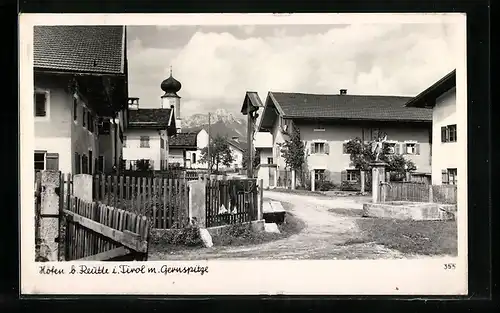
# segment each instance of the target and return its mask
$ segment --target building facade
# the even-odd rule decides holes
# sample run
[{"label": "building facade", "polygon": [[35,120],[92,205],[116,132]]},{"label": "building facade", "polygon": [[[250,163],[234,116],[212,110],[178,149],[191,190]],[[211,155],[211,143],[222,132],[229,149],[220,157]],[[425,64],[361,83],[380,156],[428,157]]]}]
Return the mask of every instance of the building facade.
[{"label": "building facade", "polygon": [[294,129],[298,130],[305,147],[305,159],[304,170],[319,179],[329,180],[335,184],[340,184],[345,181],[352,183],[360,183],[360,173],[352,167],[350,157],[345,148],[348,141],[359,138],[366,142],[377,138],[380,134],[385,133],[389,136],[387,143],[394,154],[400,154],[414,162],[417,168],[416,172],[426,173],[431,171],[432,112],[427,109],[403,107],[409,98],[405,97],[347,95],[344,90],[337,95],[323,95],[269,92],[259,127],[259,131],[272,133],[272,155],[268,163],[276,164],[278,173],[286,169],[285,162],[280,150],[282,145]]},{"label": "building facade", "polygon": [[[123,110],[127,97],[127,83],[126,34],[125,27],[119,26],[35,26],[34,31],[34,94],[35,150],[34,155],[35,171],[47,169],[56,169],[66,173],[95,173],[99,168],[101,137],[99,133],[99,122],[103,119],[116,119]],[[118,147],[117,139],[113,138],[111,144]]]},{"label": "building facade", "polygon": [[458,180],[458,159],[459,152],[457,144],[458,136],[457,122],[458,118],[456,108],[457,108],[456,87],[456,71],[454,70],[445,76],[437,82],[408,102],[406,106],[410,108],[432,108],[432,143],[432,184],[436,185],[445,184],[456,184]]}]

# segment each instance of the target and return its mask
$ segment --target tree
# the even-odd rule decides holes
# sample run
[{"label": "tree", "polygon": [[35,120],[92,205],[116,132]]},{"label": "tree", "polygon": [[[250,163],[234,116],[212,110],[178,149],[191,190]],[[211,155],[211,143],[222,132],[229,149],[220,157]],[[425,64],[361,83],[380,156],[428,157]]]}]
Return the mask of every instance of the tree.
[{"label": "tree", "polygon": [[[210,170],[214,170],[213,169],[215,165],[216,171],[218,171],[220,165],[229,166],[234,161],[234,157],[229,146],[227,138],[219,135],[211,140],[210,145]],[[204,163],[208,163],[208,147],[202,148],[200,162]]]},{"label": "tree", "polygon": [[[356,138],[346,143],[346,152],[350,155],[351,165],[360,170],[367,171],[371,169],[370,163],[375,162],[375,155],[372,151],[372,147],[375,141],[365,143],[360,138]],[[415,164],[410,160],[405,159],[402,155],[392,154],[389,153],[389,147],[385,145],[379,157],[380,161],[387,163],[387,171],[402,174],[416,170]]]},{"label": "tree", "polygon": [[281,146],[280,152],[284,159],[286,167],[287,167],[293,170],[301,170],[305,160],[305,147],[303,142],[300,137],[300,133],[297,128],[293,128],[292,133],[289,139],[285,140],[285,141]]},{"label": "tree", "polygon": [[152,170],[152,168],[151,163],[149,159],[141,159],[136,161],[136,170],[139,171],[144,171],[144,172]]}]

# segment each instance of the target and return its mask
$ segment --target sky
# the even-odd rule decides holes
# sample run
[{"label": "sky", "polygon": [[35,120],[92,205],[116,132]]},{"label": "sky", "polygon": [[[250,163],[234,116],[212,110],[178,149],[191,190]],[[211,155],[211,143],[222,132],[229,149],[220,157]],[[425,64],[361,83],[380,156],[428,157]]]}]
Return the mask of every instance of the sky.
[{"label": "sky", "polygon": [[160,83],[169,76],[171,66],[173,76],[182,83],[182,88],[178,93],[181,98],[181,115],[185,117],[197,113],[208,113],[221,108],[235,114],[239,114],[246,91],[257,91],[264,102],[268,92],[273,91],[330,94],[337,94],[340,89],[347,89],[349,94],[415,96],[456,67],[461,34],[455,24],[438,23],[428,24],[386,24],[287,25],[161,26],[127,26],[127,48],[129,72],[129,97],[140,97],[140,107],[159,107],[162,93]]}]

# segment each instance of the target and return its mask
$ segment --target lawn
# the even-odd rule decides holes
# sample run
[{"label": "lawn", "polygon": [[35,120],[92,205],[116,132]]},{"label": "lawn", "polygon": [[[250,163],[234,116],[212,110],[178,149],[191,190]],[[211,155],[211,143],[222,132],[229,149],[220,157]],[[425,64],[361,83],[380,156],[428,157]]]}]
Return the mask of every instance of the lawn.
[{"label": "lawn", "polygon": [[457,226],[456,221],[425,221],[403,220],[389,219],[367,218],[359,218],[356,222],[364,237],[362,240],[366,242],[375,242],[389,248],[394,249],[407,254],[432,255],[457,255]]}]

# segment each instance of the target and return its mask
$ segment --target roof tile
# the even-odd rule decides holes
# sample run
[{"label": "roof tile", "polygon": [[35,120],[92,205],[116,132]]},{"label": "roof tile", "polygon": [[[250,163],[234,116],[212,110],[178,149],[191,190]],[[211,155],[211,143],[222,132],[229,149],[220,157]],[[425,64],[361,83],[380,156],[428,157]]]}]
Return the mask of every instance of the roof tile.
[{"label": "roof tile", "polygon": [[170,120],[171,109],[149,109],[145,108],[147,109],[129,110],[129,123],[128,121],[130,127],[151,128],[167,128]]},{"label": "roof tile", "polygon": [[170,138],[169,141],[169,147],[197,147],[197,132],[187,132],[185,133],[178,133]]},{"label": "roof tile", "polygon": [[327,118],[380,120],[432,121],[432,110],[426,109],[405,107],[405,103],[409,101],[412,97],[392,96],[344,95],[327,95],[277,92],[271,92],[272,97],[276,100],[283,111],[285,117],[296,118]]},{"label": "roof tile", "polygon": [[118,74],[124,74],[124,58],[125,54],[124,39],[124,26],[34,26],[34,67],[47,69],[73,71]]}]

